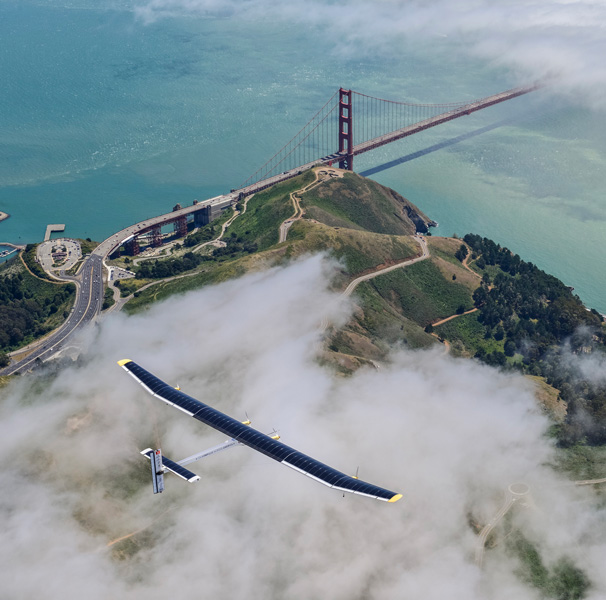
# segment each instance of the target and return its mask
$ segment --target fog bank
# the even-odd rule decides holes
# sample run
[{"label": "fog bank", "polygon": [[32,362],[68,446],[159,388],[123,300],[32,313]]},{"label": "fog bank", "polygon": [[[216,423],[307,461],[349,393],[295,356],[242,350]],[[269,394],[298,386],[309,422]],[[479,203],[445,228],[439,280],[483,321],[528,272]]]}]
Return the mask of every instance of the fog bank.
[{"label": "fog bank", "polygon": [[[11,598],[180,598],[406,598],[479,600],[507,598],[534,599],[540,595],[516,577],[517,561],[500,545],[487,553],[483,570],[473,562],[478,539],[474,527],[486,524],[500,508],[508,485],[519,480],[529,484],[536,509],[514,507],[511,518],[539,548],[546,562],[566,556],[585,571],[592,580],[591,599],[605,596],[603,512],[594,507],[591,490],[566,485],[548,466],[554,451],[544,434],[549,423],[536,406],[529,384],[518,376],[505,375],[471,361],[451,359],[440,349],[430,352],[393,351],[390,364],[343,379],[318,364],[317,353],[323,316],[338,325],[346,321],[352,308],[328,289],[335,265],[318,255],[293,264],[174,298],[137,317],[112,316],[88,336],[86,356],[52,376],[28,375],[2,391],[3,491],[0,502],[4,534],[1,556],[4,594]],[[235,417],[251,416],[255,428],[268,432],[278,427],[284,442],[347,473],[358,471],[362,479],[403,493],[403,499],[394,505],[337,493],[243,446],[193,464],[202,481],[189,485],[168,474],[165,493],[153,497],[147,462],[137,452],[158,444],[174,461],[224,440],[222,435],[151,397],[115,364],[120,358],[130,358],[187,393]],[[140,533],[108,546],[113,541],[140,529]]]},{"label": "fog bank", "polygon": [[135,14],[142,23],[149,23],[161,18],[189,16],[294,22],[326,33],[327,39],[335,39],[335,53],[351,56],[388,55],[403,52],[403,44],[430,44],[434,52],[441,49],[446,55],[475,56],[492,66],[506,68],[515,82],[525,84],[538,79],[556,80],[552,92],[567,96],[569,100],[600,109],[606,108],[606,67],[603,58],[606,54],[606,5],[601,1],[491,0],[465,0],[454,2],[443,0],[412,2],[408,0],[351,0],[346,7],[328,0],[309,0],[285,3],[275,0],[150,0],[135,4]]}]

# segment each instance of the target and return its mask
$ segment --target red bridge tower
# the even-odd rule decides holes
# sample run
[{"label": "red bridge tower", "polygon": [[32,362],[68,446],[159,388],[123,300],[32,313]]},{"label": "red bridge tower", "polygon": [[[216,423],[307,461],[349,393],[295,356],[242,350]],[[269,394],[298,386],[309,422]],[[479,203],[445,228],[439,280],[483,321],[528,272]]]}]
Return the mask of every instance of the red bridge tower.
[{"label": "red bridge tower", "polygon": [[348,170],[353,170],[353,125],[352,102],[352,94],[351,90],[346,90],[340,87],[339,94],[339,153],[346,155],[339,162],[339,167]]}]

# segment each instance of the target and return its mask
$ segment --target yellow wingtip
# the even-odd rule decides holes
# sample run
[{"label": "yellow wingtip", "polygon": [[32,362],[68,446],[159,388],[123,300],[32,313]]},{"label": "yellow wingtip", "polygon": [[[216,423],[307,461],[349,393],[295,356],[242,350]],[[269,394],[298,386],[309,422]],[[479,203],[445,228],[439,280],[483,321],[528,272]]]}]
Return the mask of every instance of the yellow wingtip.
[{"label": "yellow wingtip", "polygon": [[130,359],[123,359],[119,361],[117,361],[117,363],[119,366],[123,366],[128,363],[133,361]]},{"label": "yellow wingtip", "polygon": [[402,498],[402,494],[397,494],[392,497],[392,498],[388,500],[389,503],[393,503],[396,502]]}]

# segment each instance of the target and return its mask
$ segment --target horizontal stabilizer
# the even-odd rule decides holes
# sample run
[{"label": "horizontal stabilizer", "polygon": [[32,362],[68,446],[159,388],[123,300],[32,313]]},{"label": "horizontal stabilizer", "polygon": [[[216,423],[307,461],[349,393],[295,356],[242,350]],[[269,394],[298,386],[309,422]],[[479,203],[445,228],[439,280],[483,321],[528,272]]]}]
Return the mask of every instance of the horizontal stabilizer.
[{"label": "horizontal stabilizer", "polygon": [[182,478],[191,483],[198,481],[200,477],[177,463],[163,456],[163,465],[166,470],[168,470]]}]

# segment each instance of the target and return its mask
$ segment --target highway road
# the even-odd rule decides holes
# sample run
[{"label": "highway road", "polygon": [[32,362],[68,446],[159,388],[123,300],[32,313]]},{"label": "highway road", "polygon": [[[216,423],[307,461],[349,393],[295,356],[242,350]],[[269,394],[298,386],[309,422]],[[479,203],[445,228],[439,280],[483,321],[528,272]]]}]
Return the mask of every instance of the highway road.
[{"label": "highway road", "polygon": [[13,363],[0,371],[0,375],[11,375],[24,372],[36,366],[38,360],[43,361],[49,358],[60,350],[65,340],[79,328],[91,322],[100,312],[103,300],[104,289],[103,284],[103,259],[98,255],[92,254],[86,260],[78,277],[68,276],[63,272],[59,272],[62,280],[74,282],[77,288],[75,304],[69,316],[62,326],[40,342],[28,356],[21,360]]},{"label": "highway road", "polygon": [[28,371],[60,351],[68,338],[72,336],[76,331],[90,323],[100,314],[104,296],[103,261],[126,240],[140,232],[154,226],[168,223],[174,221],[175,217],[183,216],[196,211],[210,204],[222,204],[234,202],[238,197],[238,193],[216,197],[185,208],[142,221],[113,234],[96,247],[94,251],[86,258],[77,276],[67,276],[64,270],[60,270],[58,278],[56,273],[51,274],[57,279],[73,282],[77,287],[75,304],[68,318],[63,325],[47,337],[32,345],[33,349],[25,358],[13,362],[7,367],[0,369],[0,375],[11,375]]},{"label": "highway road", "polygon": [[298,171],[292,171],[275,177],[269,182],[260,182],[243,190],[239,190],[203,201],[184,208],[138,222],[119,231],[100,243],[90,255],[86,257],[78,276],[67,276],[63,270],[58,278],[53,272],[55,278],[75,283],[77,288],[75,305],[66,322],[49,336],[31,346],[33,350],[24,358],[13,362],[7,367],[0,370],[0,375],[11,375],[29,370],[59,352],[67,340],[74,332],[93,321],[100,314],[104,296],[103,261],[115,250],[132,237],[155,226],[161,226],[173,222],[176,218],[194,213],[209,205],[222,207],[237,202],[241,192],[245,191],[247,196],[276,182],[296,176]]}]

